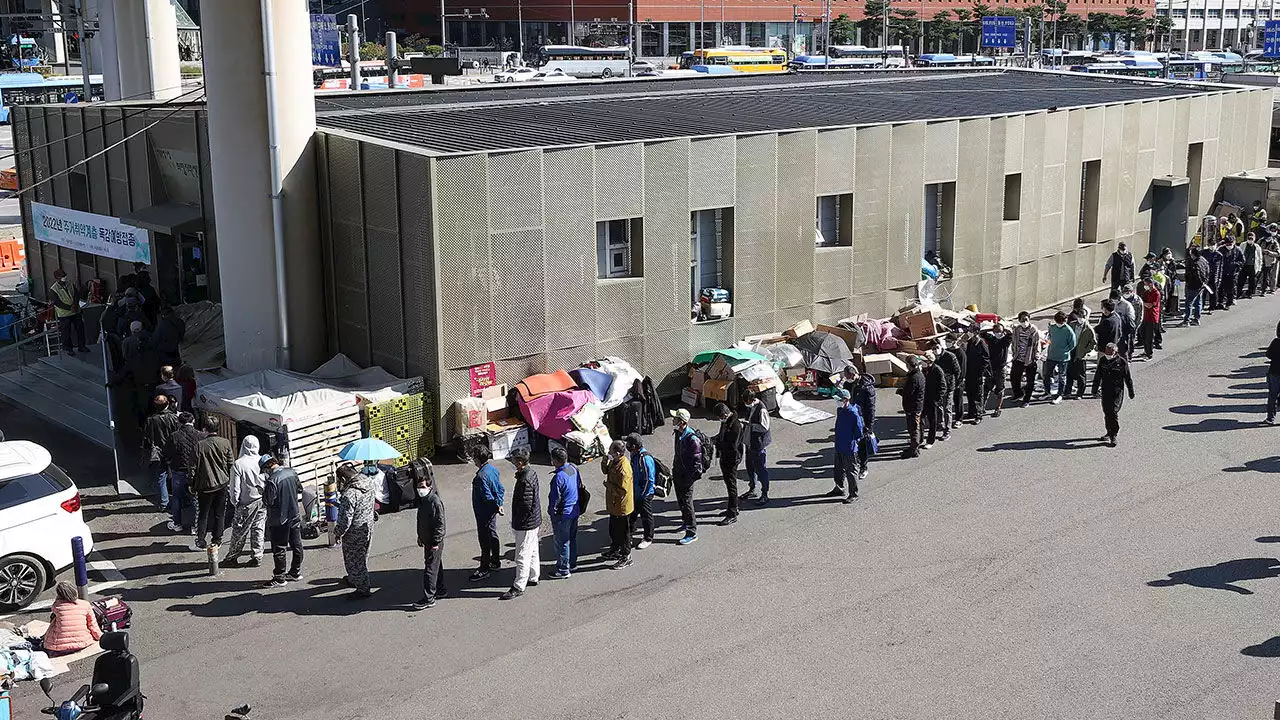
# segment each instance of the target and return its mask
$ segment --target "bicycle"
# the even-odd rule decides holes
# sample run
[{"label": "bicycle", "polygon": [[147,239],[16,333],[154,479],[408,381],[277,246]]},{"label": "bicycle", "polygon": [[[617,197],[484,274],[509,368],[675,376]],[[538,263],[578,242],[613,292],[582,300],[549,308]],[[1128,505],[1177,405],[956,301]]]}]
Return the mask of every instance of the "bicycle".
[{"label": "bicycle", "polygon": [[952,310],[951,297],[954,287],[951,275],[947,273],[943,273],[936,279],[929,277],[923,278],[917,285],[917,297],[922,303],[933,302],[945,309]]}]

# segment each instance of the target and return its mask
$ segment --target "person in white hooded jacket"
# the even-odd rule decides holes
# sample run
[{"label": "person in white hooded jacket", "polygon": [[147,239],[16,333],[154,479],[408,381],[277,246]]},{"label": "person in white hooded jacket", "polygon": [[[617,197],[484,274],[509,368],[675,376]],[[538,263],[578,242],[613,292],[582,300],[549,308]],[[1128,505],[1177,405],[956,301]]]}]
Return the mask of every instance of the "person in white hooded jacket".
[{"label": "person in white hooded jacket", "polygon": [[256,567],[260,565],[263,554],[266,514],[262,496],[265,478],[259,468],[260,442],[255,436],[249,435],[242,442],[239,456],[230,470],[229,499],[235,510],[230,544],[223,565],[236,565],[247,539],[251,556],[250,565]]}]

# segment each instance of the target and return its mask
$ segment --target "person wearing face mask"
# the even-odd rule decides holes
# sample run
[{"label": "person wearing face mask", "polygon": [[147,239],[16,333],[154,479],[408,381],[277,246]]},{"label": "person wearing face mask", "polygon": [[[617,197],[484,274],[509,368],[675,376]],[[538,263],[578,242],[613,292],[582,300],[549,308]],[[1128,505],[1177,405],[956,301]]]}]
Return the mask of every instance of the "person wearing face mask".
[{"label": "person wearing face mask", "polygon": [[[1052,395],[1051,403],[1055,405],[1060,403],[1068,385],[1066,371],[1073,350],[1077,343],[1075,334],[1066,321],[1066,315],[1058,310],[1048,328],[1049,343],[1044,366],[1043,385],[1045,397]],[[1055,375],[1058,381],[1056,395],[1053,391]]]},{"label": "person wearing face mask", "polygon": [[834,430],[836,447],[834,473],[835,488],[826,496],[838,498],[844,494],[843,503],[850,504],[858,495],[858,481],[859,471],[858,452],[864,430],[863,422],[857,405],[852,402],[850,393],[843,389],[837,389],[836,396],[839,404],[837,410]]},{"label": "person wearing face mask", "polygon": [[1116,440],[1119,430],[1119,413],[1122,406],[1125,389],[1131,401],[1135,395],[1128,362],[1119,353],[1115,343],[1108,343],[1099,359],[1093,382],[1093,393],[1098,396],[1100,389],[1106,433],[1100,440],[1112,447],[1116,447]]},{"label": "person wearing face mask", "polygon": [[505,493],[497,468],[490,463],[492,455],[488,447],[482,446],[472,451],[472,460],[477,469],[472,485],[472,504],[477,527],[480,550],[480,565],[470,576],[471,581],[482,580],[501,567],[501,547],[497,527],[497,516],[503,514],[503,505]]},{"label": "person wearing face mask", "polygon": [[1023,311],[1018,314],[1018,321],[1012,332],[1012,344],[1013,358],[1011,372],[1012,393],[1014,398],[1021,398],[1021,406],[1026,407],[1030,402],[1034,389],[1042,341],[1042,331],[1030,322],[1030,313]]},{"label": "person wearing face mask", "polygon": [[[950,410],[949,391],[951,380],[939,359],[935,360],[932,350],[925,355],[924,384],[924,392],[922,400],[922,432],[926,427],[928,434],[919,449],[930,449],[936,442],[950,440]],[[944,359],[952,357],[944,352],[937,357]],[[941,428],[941,437],[938,433]]]},{"label": "person wearing face mask", "polygon": [[966,366],[966,395],[968,399],[968,411],[970,418],[975,425],[982,422],[985,411],[986,388],[991,372],[990,351],[984,339],[977,332],[969,333],[965,342]]},{"label": "person wearing face mask", "polygon": [[542,518],[538,476],[529,466],[529,451],[524,448],[517,448],[511,452],[507,459],[515,469],[515,485],[512,492],[512,507],[511,520],[515,538],[515,575],[512,587],[499,597],[503,600],[512,600],[523,595],[527,587],[535,587],[538,583],[540,574],[539,531]]},{"label": "person wearing face mask", "polygon": [[1012,337],[1002,321],[996,323],[983,334],[989,350],[991,371],[990,384],[987,395],[983,402],[984,408],[989,402],[991,398],[995,397],[995,405],[992,416],[999,417],[1001,413],[1006,385],[1006,372],[1012,344]]},{"label": "person wearing face mask", "polygon": [[424,549],[423,597],[411,606],[416,610],[423,610],[433,607],[438,599],[447,595],[444,579],[444,570],[442,564],[443,547],[446,533],[445,515],[443,502],[435,488],[434,478],[431,473],[425,473],[415,481],[415,490],[418,499],[416,521],[418,546]]},{"label": "person wearing face mask", "polygon": [[1094,337],[1095,347],[1104,348],[1109,344],[1114,343],[1119,347],[1123,334],[1121,318],[1116,311],[1116,302],[1110,299],[1102,301],[1102,315],[1094,329]]},{"label": "person wearing face mask", "polygon": [[1076,334],[1076,344],[1072,351],[1068,369],[1068,386],[1065,394],[1070,400],[1074,388],[1076,397],[1084,397],[1086,381],[1086,357],[1095,349],[1095,331],[1074,309],[1069,315],[1068,324]]},{"label": "person wearing face mask", "polygon": [[600,556],[604,560],[614,562],[611,569],[621,569],[632,565],[629,525],[629,518],[634,510],[634,484],[632,466],[627,457],[625,443],[617,439],[609,446],[603,465],[606,508],[609,516],[609,532],[611,543],[610,549]]},{"label": "person wearing face mask", "polygon": [[1135,341],[1139,320],[1138,311],[1141,306],[1141,301],[1134,292],[1132,285],[1124,285],[1118,297],[1113,293],[1112,298],[1117,300],[1116,311],[1121,316],[1122,328],[1122,340],[1118,345],[1118,351],[1127,359],[1131,358],[1136,343]]}]

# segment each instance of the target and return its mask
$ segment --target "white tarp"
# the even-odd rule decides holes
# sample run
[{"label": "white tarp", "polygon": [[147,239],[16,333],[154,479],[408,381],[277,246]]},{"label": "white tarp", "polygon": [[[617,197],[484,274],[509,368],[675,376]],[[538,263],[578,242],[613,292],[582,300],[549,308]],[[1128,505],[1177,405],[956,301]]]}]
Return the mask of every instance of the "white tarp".
[{"label": "white tarp", "polygon": [[199,388],[197,402],[204,409],[224,415],[238,421],[246,421],[267,429],[275,429],[300,421],[333,414],[356,405],[362,398],[370,402],[380,402],[412,392],[418,381],[400,379],[379,368],[362,368],[340,353],[310,374],[281,370],[264,370]]},{"label": "white tarp", "polygon": [[781,418],[798,425],[804,425],[834,418],[833,414],[820,409],[808,406],[796,400],[791,393],[787,392],[782,394],[779,398],[779,414]]}]

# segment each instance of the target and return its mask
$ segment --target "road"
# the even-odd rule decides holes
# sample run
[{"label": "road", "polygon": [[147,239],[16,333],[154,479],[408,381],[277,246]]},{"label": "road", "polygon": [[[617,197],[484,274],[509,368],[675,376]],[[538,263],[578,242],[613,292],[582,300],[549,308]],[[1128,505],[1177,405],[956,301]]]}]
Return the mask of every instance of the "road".
[{"label": "road", "polygon": [[[142,664],[149,717],[206,720],[248,702],[260,718],[416,720],[420,718],[822,717],[899,718],[1244,718],[1270,715],[1280,654],[1280,564],[1274,544],[1280,540],[1277,428],[1261,424],[1265,399],[1261,351],[1275,334],[1280,298],[1272,296],[1208,318],[1200,329],[1169,329],[1164,353],[1135,367],[1138,399],[1125,405],[1119,448],[1101,447],[1102,419],[1097,400],[1034,405],[959,431],[917,460],[877,459],[858,503],[847,507],[819,497],[831,487],[829,427],[775,424],[773,505],[748,511],[733,528],[705,527],[692,547],[675,546],[675,503],[661,503],[660,541],[620,572],[589,565],[565,583],[545,582],[514,602],[497,601],[511,573],[477,585],[464,579],[476,556],[465,465],[438,467],[451,524],[445,552],[453,596],[426,613],[404,607],[419,595],[421,560],[408,515],[387,515],[378,523],[372,561],[376,597],[365,601],[345,600],[337,551],[311,550],[302,583],[264,591],[265,569],[228,569],[220,579],[204,577],[202,555],[186,551],[141,502],[91,503],[98,547],[129,579],[123,591],[137,612],[133,636]],[[900,447],[903,424],[891,391],[882,391],[880,433],[890,448]],[[700,510],[711,519],[722,504],[716,480],[702,481]],[[605,543],[604,519],[583,530],[584,553]],[[24,685],[15,697],[19,718],[34,710],[39,693]],[[58,678],[57,691],[68,695],[89,668]],[[669,455],[667,432],[652,443]]]}]

